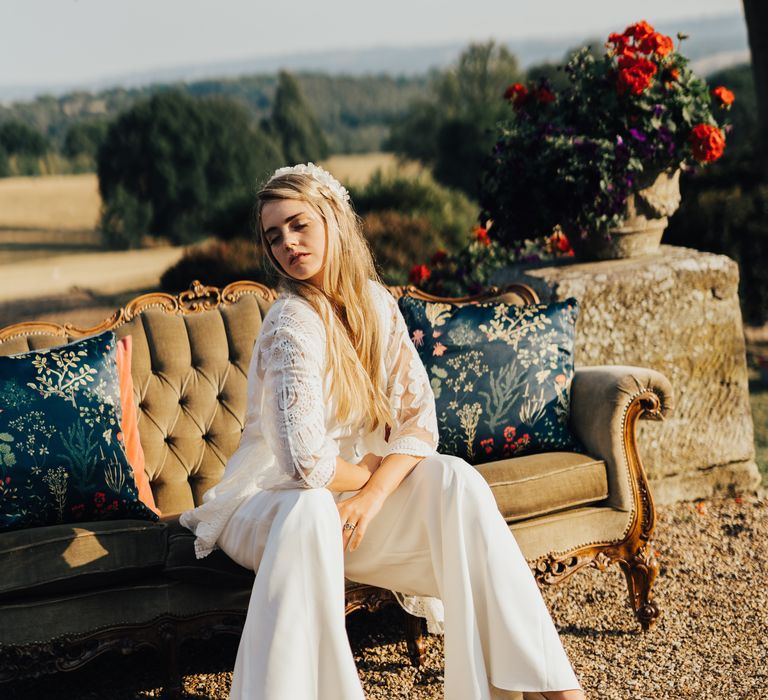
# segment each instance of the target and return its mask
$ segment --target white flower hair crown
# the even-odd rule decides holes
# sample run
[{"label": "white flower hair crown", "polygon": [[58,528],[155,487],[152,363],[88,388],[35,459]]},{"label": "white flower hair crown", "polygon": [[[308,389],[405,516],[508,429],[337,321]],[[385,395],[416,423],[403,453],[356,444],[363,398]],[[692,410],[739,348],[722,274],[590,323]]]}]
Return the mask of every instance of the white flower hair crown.
[{"label": "white flower hair crown", "polygon": [[321,167],[311,162],[308,163],[279,168],[273,173],[268,182],[278,177],[290,174],[301,174],[310,176],[325,186],[344,202],[349,202],[350,196],[346,188],[334,177],[327,171]]}]

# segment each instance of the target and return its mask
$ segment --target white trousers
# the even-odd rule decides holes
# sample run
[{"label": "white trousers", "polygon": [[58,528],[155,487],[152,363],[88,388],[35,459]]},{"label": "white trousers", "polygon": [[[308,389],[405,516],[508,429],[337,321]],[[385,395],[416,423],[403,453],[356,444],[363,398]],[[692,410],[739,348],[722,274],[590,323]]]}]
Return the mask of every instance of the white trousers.
[{"label": "white trousers", "polygon": [[359,700],[364,697],[346,634],[344,611],[344,577],[407,594],[440,597],[445,609],[445,700],[491,700],[509,695],[501,691],[530,692],[575,689],[579,686],[531,572],[497,506],[487,483],[475,469],[459,458],[437,455],[423,459],[390,497],[370,525],[357,551],[343,553],[340,521],[333,495],[325,489],[302,489],[258,492],[239,507],[218,539],[219,546],[236,562],[257,572],[235,665],[231,695],[232,700]]}]

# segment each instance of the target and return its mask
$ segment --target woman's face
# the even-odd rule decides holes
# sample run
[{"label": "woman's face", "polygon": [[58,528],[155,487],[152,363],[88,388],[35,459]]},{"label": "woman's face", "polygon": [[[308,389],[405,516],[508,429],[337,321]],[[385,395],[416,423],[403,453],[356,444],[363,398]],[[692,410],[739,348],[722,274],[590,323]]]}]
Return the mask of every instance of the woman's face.
[{"label": "woman's face", "polygon": [[261,219],[265,242],[269,247],[275,259],[286,274],[295,279],[310,282],[319,288],[322,284],[322,271],[325,263],[326,243],[326,227],[324,221],[317,211],[306,202],[286,199],[267,202],[262,208]]}]

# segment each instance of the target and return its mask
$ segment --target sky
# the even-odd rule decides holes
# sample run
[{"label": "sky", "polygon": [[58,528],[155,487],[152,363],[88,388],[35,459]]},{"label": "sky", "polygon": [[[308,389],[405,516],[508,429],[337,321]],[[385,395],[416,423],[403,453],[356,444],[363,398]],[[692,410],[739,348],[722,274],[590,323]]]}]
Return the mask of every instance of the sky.
[{"label": "sky", "polygon": [[643,18],[652,23],[676,19],[742,13],[741,0],[511,0],[299,0],[0,0],[0,85],[68,85],[155,69],[323,50],[439,44],[458,41],[575,35],[589,36],[607,29],[622,30],[626,25]]}]

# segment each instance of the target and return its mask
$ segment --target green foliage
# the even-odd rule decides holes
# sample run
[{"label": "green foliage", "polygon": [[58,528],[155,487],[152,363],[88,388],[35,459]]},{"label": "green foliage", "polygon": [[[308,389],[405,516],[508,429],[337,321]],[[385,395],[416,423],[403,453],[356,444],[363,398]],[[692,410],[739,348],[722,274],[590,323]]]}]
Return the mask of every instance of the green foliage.
[{"label": "green foliage", "polygon": [[152,219],[152,203],[139,199],[125,189],[122,185],[118,185],[113,191],[102,207],[101,217],[99,226],[104,244],[110,249],[126,249],[140,247],[143,238],[149,233]]},{"label": "green foliage", "polygon": [[12,120],[0,124],[0,147],[4,148],[8,155],[28,156],[34,158],[40,158],[49,150],[50,145],[44,134],[21,121]]},{"label": "green foliage", "polygon": [[477,222],[477,205],[462,193],[445,187],[437,183],[426,175],[420,177],[388,176],[378,170],[364,187],[349,187],[352,199],[359,214],[364,217],[373,213],[396,212],[406,218],[427,220],[436,233],[438,246],[450,250],[458,249],[464,242],[467,233]]},{"label": "green foliage", "polygon": [[4,147],[0,144],[0,177],[5,177],[11,175],[10,165],[7,152]]},{"label": "green foliage", "polygon": [[66,132],[62,147],[62,153],[67,157],[73,159],[83,155],[94,160],[94,164],[99,149],[106,136],[108,125],[107,120],[77,122],[70,125]]},{"label": "green foliage", "polygon": [[191,283],[196,280],[208,285],[223,287],[230,283],[241,280],[249,280],[261,282],[273,286],[277,277],[269,270],[269,263],[264,261],[260,245],[252,240],[239,238],[229,241],[210,241],[202,245],[193,247],[187,250],[179,261],[165,271],[161,277],[161,286],[163,290],[175,293],[188,289]]},{"label": "green foliage", "polygon": [[329,155],[328,145],[313,113],[301,92],[298,82],[289,73],[282,71],[279,75],[272,113],[269,123],[268,131],[276,137],[281,146],[286,161],[291,164],[322,160]]},{"label": "green foliage", "polygon": [[520,73],[516,59],[506,48],[491,41],[484,44],[472,44],[461,55],[455,68],[446,72],[433,74],[426,96],[414,102],[405,117],[393,123],[388,145],[400,155],[419,160],[433,168],[437,179],[445,185],[460,189],[472,197],[477,197],[481,163],[495,141],[493,129],[498,120],[509,115],[509,107],[501,98],[507,85],[519,79]]},{"label": "green foliage", "polygon": [[565,90],[569,85],[569,81],[565,66],[581,51],[585,50],[592,54],[596,60],[601,58],[603,51],[603,42],[597,38],[586,42],[578,47],[567,51],[562,61],[557,63],[547,61],[529,66],[526,72],[526,79],[530,82],[536,84],[546,84],[556,91]]},{"label": "green foliage", "polygon": [[252,194],[257,184],[282,163],[282,155],[265,134],[257,129],[245,108],[235,102],[221,98],[196,99],[178,92],[166,92],[139,103],[116,119],[110,126],[98,154],[99,185],[103,199],[108,206],[120,187],[134,199],[151,206],[152,217],[149,229],[152,234],[166,237],[176,244],[196,239],[234,203]]}]

